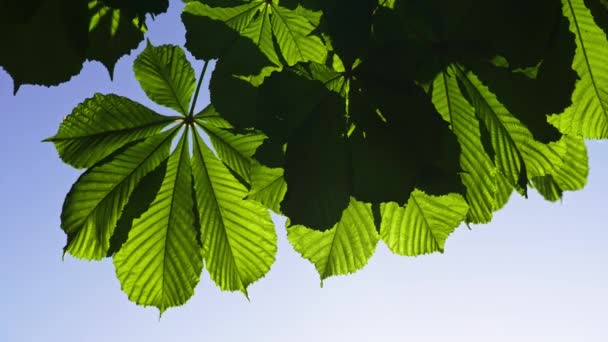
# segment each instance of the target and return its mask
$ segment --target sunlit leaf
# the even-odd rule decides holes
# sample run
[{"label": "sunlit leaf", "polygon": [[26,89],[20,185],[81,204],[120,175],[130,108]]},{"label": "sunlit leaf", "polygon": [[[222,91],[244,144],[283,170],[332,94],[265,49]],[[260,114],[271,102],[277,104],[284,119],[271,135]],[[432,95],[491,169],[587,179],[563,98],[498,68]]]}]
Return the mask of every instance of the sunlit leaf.
[{"label": "sunlit leaf", "polygon": [[81,103],[63,120],[56,135],[45,140],[53,142],[60,156],[64,162],[78,168],[90,167],[126,144],[158,133],[161,129],[175,120],[174,118],[163,116],[127,98],[111,94],[107,95],[96,94],[93,98],[88,99]]},{"label": "sunlit leaf", "polygon": [[371,205],[359,202],[351,198],[349,205],[344,211],[339,222],[330,229],[323,232],[296,225],[288,228],[288,238],[295,250],[314,264],[322,280],[332,276],[353,273],[366,265],[370,257],[374,254],[376,246],[379,240],[379,236],[375,226],[371,208]]},{"label": "sunlit leaf", "polygon": [[201,250],[196,238],[197,234],[194,228],[193,200],[191,196],[192,180],[187,134],[184,134],[175,150],[168,159],[165,177],[159,191],[149,209],[140,218],[136,219],[126,241],[122,247],[113,257],[117,275],[123,290],[131,300],[138,304],[146,306],[151,305],[157,307],[162,314],[167,308],[184,304],[193,294],[203,267]]}]

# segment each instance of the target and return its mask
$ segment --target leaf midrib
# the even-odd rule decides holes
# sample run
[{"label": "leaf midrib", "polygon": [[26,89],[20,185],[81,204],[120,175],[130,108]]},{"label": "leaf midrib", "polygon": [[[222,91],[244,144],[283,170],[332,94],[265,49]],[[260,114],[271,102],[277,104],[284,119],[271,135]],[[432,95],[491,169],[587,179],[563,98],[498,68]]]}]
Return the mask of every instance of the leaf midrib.
[{"label": "leaf midrib", "polygon": [[[186,116],[188,115],[188,109],[184,107],[180,98],[177,91],[177,85],[171,81],[174,81],[170,74],[171,73],[170,69],[168,72],[167,67],[173,63],[174,59],[175,50],[171,49],[169,52],[169,62],[166,64],[164,64],[161,57],[157,52],[156,48],[152,53],[156,65],[151,66],[158,66],[158,70],[161,77],[166,84],[167,84],[170,91],[177,103],[183,115]],[[191,94],[187,97],[190,98]]]},{"label": "leaf midrib", "polygon": [[178,118],[174,117],[164,116],[160,115],[164,118],[160,118],[156,121],[147,123],[143,125],[132,127],[127,127],[114,130],[108,130],[86,135],[61,136],[57,137],[57,135],[46,139],[43,141],[54,142],[60,142],[79,139],[83,139],[92,138],[105,135],[126,134],[130,134],[134,131],[142,130],[148,128],[163,124],[168,124],[172,121]]},{"label": "leaf midrib", "polygon": [[578,21],[577,16],[574,10],[571,0],[566,0],[568,1],[568,5],[572,14],[573,23],[576,29],[578,39],[581,45],[581,48],[587,69],[593,86],[594,92],[602,110],[603,114],[608,118],[608,111],[604,103],[601,99],[600,95],[601,95],[596,82],[594,74],[591,67],[591,64],[588,57],[587,52],[581,31]]},{"label": "leaf midrib", "polygon": [[[519,145],[516,143],[503,122],[500,118],[497,113],[495,113],[491,106],[483,95],[479,91],[477,88],[470,80],[459,66],[453,66],[458,72],[461,76],[460,78],[465,80],[468,84],[470,89],[474,90],[476,94],[482,101],[484,105],[493,116],[499,124],[500,128],[504,132],[506,137],[513,147],[516,153],[519,158],[519,162],[523,164],[524,162],[523,156],[521,154]],[[481,119],[479,124],[487,125]],[[521,172],[521,165],[520,167],[518,172]],[[498,153],[495,155],[498,156]]]},{"label": "leaf midrib", "polygon": [[202,141],[200,137],[197,132],[193,130],[195,137],[194,139],[196,148],[195,151],[198,152],[201,162],[202,166],[206,171],[205,173],[207,181],[211,190],[210,192],[213,197],[216,209],[219,213],[221,220],[222,229],[220,229],[225,238],[229,248],[228,249],[231,257],[230,260],[233,265],[237,271],[238,280],[243,290],[246,292],[246,288],[241,277],[241,271],[239,268],[234,256],[233,249],[230,239],[226,230],[226,226],[222,209],[217,196],[215,188],[210,176],[205,160],[203,153],[202,147],[200,145]]},{"label": "leaf midrib", "polygon": [[[112,186],[110,190],[103,196],[91,210],[79,226],[81,226],[90,219],[92,213],[96,211],[99,207],[109,196],[112,193],[128,179],[145,163],[150,160],[151,156],[155,155],[156,152],[165,144],[168,139],[172,139],[174,135],[174,131],[173,133],[168,134],[166,138],[154,148],[152,152],[145,158],[134,168],[119,182]],[[97,236],[98,241],[102,242],[101,236]],[[97,233],[99,234],[102,232],[98,230]]]}]

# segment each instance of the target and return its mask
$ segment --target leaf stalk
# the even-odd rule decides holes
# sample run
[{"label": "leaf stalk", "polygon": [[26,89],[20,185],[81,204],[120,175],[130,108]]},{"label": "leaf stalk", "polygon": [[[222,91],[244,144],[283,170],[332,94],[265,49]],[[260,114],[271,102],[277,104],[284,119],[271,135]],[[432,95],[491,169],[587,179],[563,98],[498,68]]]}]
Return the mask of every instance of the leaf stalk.
[{"label": "leaf stalk", "polygon": [[207,60],[204,64],[200,75],[198,81],[196,89],[193,98],[190,110],[188,115],[185,121],[186,121],[187,124],[192,124],[194,121],[193,117],[194,115],[194,111],[202,83],[205,74],[208,66],[209,61]]}]

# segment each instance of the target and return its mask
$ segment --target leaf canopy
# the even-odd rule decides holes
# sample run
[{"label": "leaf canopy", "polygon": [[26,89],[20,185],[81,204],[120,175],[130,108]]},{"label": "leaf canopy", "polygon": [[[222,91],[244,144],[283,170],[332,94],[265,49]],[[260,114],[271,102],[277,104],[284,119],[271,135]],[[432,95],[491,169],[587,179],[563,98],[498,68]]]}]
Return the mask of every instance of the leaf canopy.
[{"label": "leaf canopy", "polygon": [[[122,287],[132,301],[158,307],[162,312],[191,298],[204,264],[213,281],[223,290],[246,292],[249,285],[266,275],[275,259],[277,238],[267,209],[289,217],[288,239],[296,251],[313,263],[322,278],[355,272],[367,263],[381,238],[394,253],[411,256],[443,251],[448,236],[462,223],[488,223],[514,192],[525,196],[531,187],[551,202],[585,185],[588,169],[584,138],[608,138],[608,72],[605,59],[608,54],[608,8],[603,0],[516,0],[508,2],[430,0],[426,1],[203,0],[186,2],[181,18],[186,28],[186,49],[206,63],[216,58],[209,85],[211,103],[195,115],[196,78],[183,50],[173,45],[155,47],[149,43],[134,63],[135,75],[148,98],[179,115],[162,115],[119,95],[96,95],[77,106],[51,138],[61,158],[74,167],[87,169],[67,194],[61,224],[68,237],[66,253],[93,260],[112,255]],[[72,5],[40,0],[22,5],[0,2],[0,41],[17,53],[0,54],[0,63],[12,76],[17,87],[23,83],[56,84],[77,73],[84,59],[101,61],[111,71],[116,60],[138,44],[145,31],[145,15],[164,12],[167,0],[117,2],[102,0]],[[49,60],[43,68],[35,63],[37,57]]]}]

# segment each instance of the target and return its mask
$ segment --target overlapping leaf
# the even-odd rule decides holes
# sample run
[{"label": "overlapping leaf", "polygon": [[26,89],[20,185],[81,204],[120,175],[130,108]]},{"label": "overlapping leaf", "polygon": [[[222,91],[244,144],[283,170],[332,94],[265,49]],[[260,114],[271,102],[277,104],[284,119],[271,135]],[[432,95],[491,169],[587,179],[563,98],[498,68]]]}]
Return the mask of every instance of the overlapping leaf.
[{"label": "overlapping leaf", "polygon": [[312,61],[322,63],[326,57],[327,51],[319,37],[311,34],[315,27],[307,18],[296,11],[288,9],[279,5],[278,1],[253,0],[231,7],[214,7],[198,2],[190,2],[184,10],[183,20],[188,32],[187,39],[187,47],[195,56],[205,59],[216,58],[228,52],[233,41],[226,39],[221,42],[211,42],[197,38],[197,32],[202,32],[205,28],[218,27],[208,20],[223,23],[241,36],[249,39],[254,42],[270,61],[277,65],[281,65],[281,61],[274,47],[273,39],[275,39],[283,58],[290,66],[300,62]]},{"label": "overlapping leaf", "polygon": [[[564,13],[577,40],[578,48],[573,66],[579,76],[571,108],[551,119],[566,137],[545,122],[545,111],[555,112],[566,106],[574,74],[570,68],[572,36],[551,0],[531,4],[516,28],[503,23],[520,15],[524,0],[495,7],[482,0],[472,0],[469,7],[440,0],[411,5],[396,1],[329,2],[284,0],[188,1],[182,17],[187,29],[187,46],[196,57],[207,60],[218,58],[210,86],[212,104],[193,117],[190,106],[195,86],[195,75],[182,50],[174,46],[148,46],[135,62],[135,74],[146,94],[154,101],[177,111],[181,116],[162,116],[124,97],[98,94],[77,107],[51,139],[63,160],[74,166],[89,168],[75,184],[65,200],[62,225],[68,236],[66,251],[80,258],[97,259],[113,254],[118,278],[130,299],[140,304],[157,306],[162,311],[185,302],[192,295],[204,263],[214,281],[223,290],[247,292],[248,286],[268,273],[276,255],[276,234],[266,208],[285,213],[294,225],[288,228],[288,238],[296,250],[315,265],[321,279],[362,269],[372,255],[381,237],[396,254],[415,255],[443,251],[446,239],[462,221],[484,223],[507,202],[514,188],[524,194],[530,184],[549,200],[558,200],[564,191],[583,188],[588,171],[583,137],[607,137],[608,125],[604,60],[606,19],[597,13],[603,4],[586,8],[584,0],[562,0]],[[164,11],[166,0],[115,2],[90,1],[89,39],[113,45],[113,49],[80,51],[66,59],[71,69],[83,57],[102,61],[110,70],[116,57],[133,47],[143,31],[143,14]],[[14,28],[31,19],[33,24],[18,35],[28,37],[53,20],[40,16],[44,8],[59,13],[43,0],[13,19],[0,12],[0,28]],[[0,54],[0,63],[20,82],[36,76],[11,65],[15,61]],[[62,23],[40,37],[61,36],[70,23]],[[54,72],[35,68],[44,82],[58,81]],[[12,38],[9,42],[22,51],[39,52]],[[505,55],[504,63],[487,64],[488,57]],[[175,150],[170,152],[176,132],[183,132]],[[443,4],[437,16],[429,15],[436,4]],[[505,17],[497,21],[491,19],[504,9]],[[530,88],[513,89],[513,84],[527,84]],[[214,150],[204,144],[203,131]],[[463,26],[462,18],[476,19]],[[71,19],[68,11],[57,16]],[[163,132],[173,122],[177,127]],[[524,41],[528,31],[535,35]]]},{"label": "overlapping leaf", "polygon": [[563,155],[565,151],[559,144],[543,144],[535,140],[529,130],[511,114],[481,82],[472,72],[465,73],[460,67],[454,66],[459,80],[463,85],[476,111],[476,115],[483,124],[490,137],[491,148],[494,152],[494,161],[496,166],[512,185],[518,185],[524,192],[528,180],[532,177],[549,174],[561,165]]},{"label": "overlapping leaf", "polygon": [[287,185],[283,177],[284,171],[282,168],[270,168],[260,164],[255,164],[251,170],[251,188],[248,195],[248,198],[262,203],[263,205],[276,213],[281,213],[280,206],[287,190]]},{"label": "overlapping leaf", "polygon": [[62,227],[68,236],[68,242],[65,248],[71,255],[81,258],[92,259],[100,259],[106,256],[110,245],[110,240],[122,211],[135,187],[142,178],[157,167],[167,157],[175,131],[170,131],[149,138],[125,149],[109,161],[90,169],[82,175],[69,192],[64,203],[62,215]]},{"label": "overlapping leaf", "polygon": [[473,223],[485,223],[491,221],[497,189],[496,178],[497,171],[492,161],[483,148],[480,131],[480,123],[475,114],[475,109],[464,99],[457,82],[456,76],[450,69],[437,76],[433,84],[433,102],[445,120],[450,123],[450,128],[455,134],[462,149],[460,161],[463,170],[461,177],[466,189],[465,196],[470,209],[467,215],[467,220]]}]

